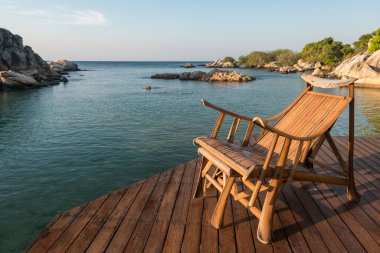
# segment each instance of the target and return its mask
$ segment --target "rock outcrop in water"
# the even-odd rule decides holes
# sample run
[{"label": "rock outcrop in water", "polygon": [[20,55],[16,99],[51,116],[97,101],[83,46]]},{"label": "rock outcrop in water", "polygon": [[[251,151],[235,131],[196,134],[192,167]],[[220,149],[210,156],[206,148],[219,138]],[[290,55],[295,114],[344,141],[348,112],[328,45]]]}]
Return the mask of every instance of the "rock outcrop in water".
[{"label": "rock outcrop in water", "polygon": [[343,61],[340,65],[339,64],[331,74],[330,72],[330,76],[334,76],[339,78],[350,77],[357,78],[357,81],[355,83],[363,86],[380,88],[380,49],[372,54],[366,53],[361,53]]},{"label": "rock outcrop in water", "polygon": [[157,74],[150,78],[157,79],[173,79],[186,80],[203,81],[210,82],[214,81],[233,82],[243,82],[250,81],[254,80],[254,77],[249,75],[237,73],[236,71],[225,71],[216,69],[208,73],[200,71],[188,72],[184,72],[180,74],[169,73]]},{"label": "rock outcrop in water", "polygon": [[179,74],[171,73],[165,73],[161,74],[157,74],[150,77],[153,79],[177,79],[179,78]]},{"label": "rock outcrop in water", "polygon": [[[63,72],[58,71],[47,62],[42,59],[30,46],[24,46],[22,37],[18,35],[13,34],[9,31],[0,27],[0,90],[24,89],[29,88],[36,88],[56,84],[67,79],[62,76]],[[71,66],[67,61],[66,66]]]},{"label": "rock outcrop in water", "polygon": [[180,67],[187,68],[194,68],[195,66],[191,63],[187,63],[182,66]]},{"label": "rock outcrop in water", "polygon": [[1,71],[0,74],[0,81],[1,85],[10,89],[19,89],[34,88],[38,88],[46,85],[44,85],[36,80],[32,77],[18,73],[14,71],[10,70],[6,71]]},{"label": "rock outcrop in water", "polygon": [[220,59],[219,59],[217,60],[216,60],[212,62],[206,64],[205,67],[212,68],[233,68],[237,67],[237,63],[228,61],[226,62]]},{"label": "rock outcrop in water", "polygon": [[48,63],[49,65],[51,70],[56,71],[56,72],[62,74],[71,71],[79,71],[78,65],[75,63],[62,59],[58,59],[60,60],[50,61]]}]

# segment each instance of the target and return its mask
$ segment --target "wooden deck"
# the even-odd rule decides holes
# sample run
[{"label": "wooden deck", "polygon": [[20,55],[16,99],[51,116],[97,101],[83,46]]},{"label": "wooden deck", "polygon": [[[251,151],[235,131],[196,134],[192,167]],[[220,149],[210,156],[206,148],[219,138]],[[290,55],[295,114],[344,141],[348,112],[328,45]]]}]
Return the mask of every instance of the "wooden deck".
[{"label": "wooden deck", "polygon": [[[294,182],[283,190],[276,204],[276,211],[274,219],[274,228],[275,242],[266,246],[258,242],[256,235],[258,220],[248,213],[246,209],[235,201],[229,201],[224,218],[224,227],[218,231],[209,224],[211,215],[217,200],[217,191],[209,188],[208,197],[203,199],[191,199],[195,186],[195,173],[199,168],[199,160],[192,160],[185,164],[138,182],[125,188],[72,209],[54,218],[28,248],[26,252],[181,252],[335,252],[380,252],[380,137],[356,138],[354,163],[356,184],[361,197],[360,203],[351,203],[346,200],[344,187],[332,185]],[[330,164],[335,164],[334,156],[326,145],[318,157]],[[334,137],[341,151],[346,154],[346,138]]]}]

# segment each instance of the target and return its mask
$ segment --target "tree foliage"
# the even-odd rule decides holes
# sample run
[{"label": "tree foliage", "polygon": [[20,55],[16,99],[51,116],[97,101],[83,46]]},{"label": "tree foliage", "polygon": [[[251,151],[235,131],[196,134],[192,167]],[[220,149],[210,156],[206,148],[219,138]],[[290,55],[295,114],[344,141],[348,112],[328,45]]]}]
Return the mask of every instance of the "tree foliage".
[{"label": "tree foliage", "polygon": [[238,63],[240,66],[247,67],[259,67],[270,62],[276,61],[279,65],[292,65],[296,63],[298,61],[299,57],[298,53],[288,49],[278,49],[276,50],[267,52],[261,51],[254,51],[247,55],[239,57]]},{"label": "tree foliage", "polygon": [[365,34],[361,36],[358,40],[353,43],[355,49],[355,53],[358,53],[367,51],[370,53],[372,53],[379,49],[379,42],[378,42],[380,39],[380,28],[377,29],[370,34]]},{"label": "tree foliage", "polygon": [[254,51],[244,56],[239,57],[238,64],[244,67],[254,67],[261,66],[269,62],[273,61],[273,58],[271,54],[267,52],[259,51]]},{"label": "tree foliage", "polygon": [[279,49],[272,51],[271,54],[274,59],[279,65],[286,66],[291,66],[298,62],[299,57],[300,58],[298,53],[288,49]]},{"label": "tree foliage", "polygon": [[368,52],[370,53],[374,53],[375,51],[380,50],[380,35],[376,35],[378,36],[374,36],[369,42]]},{"label": "tree foliage", "polygon": [[232,57],[230,56],[226,56],[223,60],[223,62],[226,62],[224,63],[228,62],[232,62],[233,63],[237,61]]},{"label": "tree foliage", "polygon": [[348,44],[344,44],[339,41],[335,41],[331,36],[320,41],[314,42],[309,43],[304,46],[301,53],[301,57],[305,60],[309,62],[320,62],[325,65],[332,66],[336,65],[346,58],[352,55],[354,51],[352,47]]},{"label": "tree foliage", "polygon": [[[380,28],[369,34],[365,34],[359,37],[358,40],[353,43],[353,47],[349,44],[345,44],[340,41],[335,41],[332,37],[328,37],[322,40],[306,44],[300,54],[288,49],[279,49],[272,51],[264,52],[266,51],[254,51],[246,55],[240,57],[237,62],[241,67],[260,67],[275,60],[279,66],[290,66],[296,63],[301,58],[308,62],[312,63],[319,62],[324,65],[335,66],[342,62],[345,59],[352,56],[353,54],[368,51],[370,54],[380,49]],[[228,61],[231,61],[232,57],[226,57],[224,61],[228,58]]]},{"label": "tree foliage", "polygon": [[365,34],[361,36],[360,37],[357,41],[353,42],[355,53],[358,53],[367,51],[368,48],[368,44],[369,40],[374,36],[371,34]]}]

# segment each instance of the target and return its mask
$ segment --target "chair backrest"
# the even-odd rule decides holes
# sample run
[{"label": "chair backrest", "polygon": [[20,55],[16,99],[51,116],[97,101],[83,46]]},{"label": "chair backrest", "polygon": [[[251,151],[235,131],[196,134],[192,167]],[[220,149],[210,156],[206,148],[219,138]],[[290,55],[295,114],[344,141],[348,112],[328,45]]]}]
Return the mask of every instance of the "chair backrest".
[{"label": "chair backrest", "polygon": [[[300,137],[306,137],[311,136],[327,126],[331,127],[352,99],[349,97],[329,94],[311,91],[307,91],[276,123],[275,126],[279,130],[292,135]],[[268,149],[273,138],[273,133],[267,133],[255,144],[266,149]],[[288,159],[293,160],[299,142],[293,141],[290,148]],[[276,146],[275,152],[280,153],[284,139],[280,137]]]}]

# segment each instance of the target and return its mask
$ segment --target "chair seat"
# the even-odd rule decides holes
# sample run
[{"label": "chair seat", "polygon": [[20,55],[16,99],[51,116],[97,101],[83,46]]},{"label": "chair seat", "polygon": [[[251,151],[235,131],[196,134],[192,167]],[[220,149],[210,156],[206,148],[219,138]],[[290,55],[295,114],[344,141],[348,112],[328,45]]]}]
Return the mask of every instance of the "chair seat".
[{"label": "chair seat", "polygon": [[243,175],[247,173],[252,170],[261,169],[264,163],[266,153],[259,152],[252,147],[248,148],[235,145],[222,140],[217,139],[209,137],[199,137],[194,140],[194,143],[211,154],[215,157],[223,162],[232,169],[237,172]]}]

